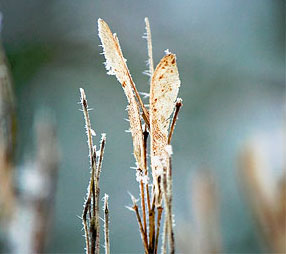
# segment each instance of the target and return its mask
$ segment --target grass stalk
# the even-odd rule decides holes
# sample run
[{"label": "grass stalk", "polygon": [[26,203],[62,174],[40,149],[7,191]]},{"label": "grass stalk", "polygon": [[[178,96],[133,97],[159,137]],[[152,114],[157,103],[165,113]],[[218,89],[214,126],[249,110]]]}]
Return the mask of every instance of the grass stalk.
[{"label": "grass stalk", "polygon": [[110,247],[109,230],[109,213],[108,200],[109,196],[106,194],[105,193],[104,200],[104,227],[105,243],[105,254],[110,254]]},{"label": "grass stalk", "polygon": [[149,253],[154,253],[155,243],[155,199],[153,196],[152,206],[149,213]]},{"label": "grass stalk", "polygon": [[172,144],[171,143],[171,141],[175,127],[177,119],[178,119],[178,115],[180,110],[183,105],[182,103],[182,99],[178,98],[176,102],[175,111],[173,115],[172,121],[169,134],[168,139],[168,145]]},{"label": "grass stalk", "polygon": [[[100,216],[99,211],[99,202],[100,192],[99,183],[102,164],[106,139],[106,135],[103,133],[100,144],[99,157],[97,162],[97,155],[96,146],[93,145],[93,136],[95,136],[95,131],[91,127],[88,105],[85,93],[83,89],[80,89],[82,109],[85,121],[85,126],[88,142],[89,154],[91,171],[91,175],[88,190],[87,197],[84,206],[82,217],[83,224],[85,233],[86,247],[86,254],[99,254],[100,250],[100,225],[99,220]],[[87,220],[87,215],[90,217]]]},{"label": "grass stalk", "polygon": [[132,208],[134,211],[136,215],[136,217],[139,227],[140,231],[143,244],[145,252],[146,253],[148,253],[148,242],[146,234],[145,234],[141,219],[139,212],[138,206],[137,206],[135,198],[132,195],[131,198],[133,203],[133,207]]},{"label": "grass stalk", "polygon": [[160,232],[161,219],[163,210],[163,207],[157,207],[157,226],[156,233],[155,244],[154,253],[157,253],[158,249],[158,245]]}]

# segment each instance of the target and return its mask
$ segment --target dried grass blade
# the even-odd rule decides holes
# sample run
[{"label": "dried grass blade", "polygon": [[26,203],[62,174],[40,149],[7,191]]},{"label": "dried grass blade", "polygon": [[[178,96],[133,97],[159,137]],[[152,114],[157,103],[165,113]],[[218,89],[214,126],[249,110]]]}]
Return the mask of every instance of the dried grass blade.
[{"label": "dried grass blade", "polygon": [[134,83],[131,76],[126,63],[126,59],[124,58],[120,47],[118,38],[117,38],[116,34],[112,34],[110,29],[106,22],[101,19],[98,19],[98,26],[99,36],[101,40],[104,51],[104,56],[105,54],[106,61],[105,65],[109,75],[115,75],[118,80],[121,84],[130,104],[130,94],[125,91],[127,88],[132,91],[133,90],[143,112],[143,117],[149,127],[149,114],[143,103]]},{"label": "dried grass blade", "polygon": [[149,119],[148,113],[143,104],[132,79],[126,64],[126,60],[124,58],[116,35],[113,35],[110,29],[106,23],[101,19],[99,19],[98,22],[99,37],[100,37],[103,47],[106,60],[105,66],[108,71],[108,74],[115,75],[119,82],[121,83],[129,104],[128,107],[128,112],[130,123],[130,128],[133,140],[134,155],[139,167],[142,169],[144,168],[144,155],[143,138],[143,134],[140,113],[138,105],[134,96],[133,89],[135,93],[143,111],[143,114]]},{"label": "dried grass blade", "polygon": [[[160,62],[156,68],[151,81],[150,94],[150,123],[151,145],[151,162],[153,181],[155,188],[156,205],[160,206],[161,201],[159,176],[163,169],[162,165],[168,163],[167,155],[165,149],[165,148],[168,143],[168,130],[170,121],[170,117],[175,107],[175,102],[179,91],[180,83],[179,75],[176,63],[176,56],[173,54],[167,54]],[[162,160],[162,163],[158,163],[158,159]]]}]

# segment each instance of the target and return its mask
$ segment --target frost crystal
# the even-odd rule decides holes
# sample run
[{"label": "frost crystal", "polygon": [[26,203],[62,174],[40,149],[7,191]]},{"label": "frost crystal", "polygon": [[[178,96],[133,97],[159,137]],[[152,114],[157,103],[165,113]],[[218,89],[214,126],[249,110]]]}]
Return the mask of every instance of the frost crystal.
[{"label": "frost crystal", "polygon": [[173,154],[172,147],[171,145],[167,145],[165,149],[169,156],[171,156]]},{"label": "frost crystal", "polygon": [[144,184],[148,184],[149,180],[149,179],[148,175],[144,175],[143,172],[142,172],[138,170],[137,169],[136,176],[136,180],[137,182],[141,182],[141,180]]}]

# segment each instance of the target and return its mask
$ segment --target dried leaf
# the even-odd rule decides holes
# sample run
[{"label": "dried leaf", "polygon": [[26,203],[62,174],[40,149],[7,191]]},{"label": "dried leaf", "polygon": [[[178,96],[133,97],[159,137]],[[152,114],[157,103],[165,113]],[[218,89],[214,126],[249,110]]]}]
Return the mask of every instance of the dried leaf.
[{"label": "dried leaf", "polygon": [[[151,81],[150,94],[150,121],[151,143],[151,163],[156,195],[158,199],[159,191],[158,178],[159,174],[162,170],[163,164],[168,164],[166,149],[165,149],[168,143],[168,130],[170,121],[170,117],[175,107],[175,102],[179,91],[180,83],[179,75],[176,63],[176,56],[173,54],[168,54],[162,58],[155,70]],[[161,164],[156,163],[159,157],[162,162]]]},{"label": "dried leaf", "polygon": [[[129,103],[128,108],[128,112],[130,123],[130,129],[132,134],[134,151],[134,155],[139,167],[144,170],[144,160],[143,133],[142,128],[139,108],[134,95],[133,90],[136,94],[136,89],[131,77],[121,50],[117,36],[112,34],[112,33],[106,22],[99,18],[98,23],[99,36],[101,40],[106,60],[105,66],[108,71],[108,74],[115,75],[118,80],[122,86]],[[142,108],[142,109],[144,113],[144,108]]]}]

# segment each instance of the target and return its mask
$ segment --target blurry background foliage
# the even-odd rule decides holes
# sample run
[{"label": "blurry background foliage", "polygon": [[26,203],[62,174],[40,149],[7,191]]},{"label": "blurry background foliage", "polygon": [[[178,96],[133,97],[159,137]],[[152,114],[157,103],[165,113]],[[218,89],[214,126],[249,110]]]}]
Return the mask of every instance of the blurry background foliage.
[{"label": "blurry background foliage", "polygon": [[174,209],[177,232],[183,223],[190,220],[190,177],[197,171],[206,167],[215,175],[219,189],[222,234],[225,253],[260,253],[262,247],[254,230],[254,222],[238,184],[238,154],[245,142],[250,138],[258,135],[266,145],[270,163],[275,175],[279,175],[283,167],[283,131],[285,121],[285,0],[271,0],[176,0],[145,1],[115,0],[104,1],[92,0],[32,0],[22,1],[0,0],[0,9],[3,15],[2,30],[2,41],[11,66],[17,103],[18,125],[18,141],[16,153],[17,164],[21,164],[27,151],[31,150],[33,116],[37,108],[45,106],[51,108],[55,115],[60,146],[62,151],[54,220],[48,252],[83,252],[84,241],[81,222],[76,215],[81,215],[89,174],[86,140],[82,115],[79,110],[79,87],[85,88],[90,106],[95,110],[90,112],[93,125],[97,132],[107,132],[107,144],[101,181],[102,193],[106,192],[110,195],[111,229],[111,253],[141,252],[141,244],[135,218],[124,206],[130,203],[128,191],[138,195],[135,173],[130,167],[134,165],[130,134],[123,131],[129,126],[123,119],[127,117],[125,97],[120,86],[114,77],[106,76],[97,33],[97,19],[101,17],[106,20],[119,37],[122,49],[132,75],[139,91],[148,92],[148,77],[143,75],[147,58],[146,41],[141,38],[144,32],[144,17],[149,16],[153,40],[154,59],[157,64],[167,48],[177,54],[179,72],[182,84],[179,96],[183,98],[184,107],[181,112],[173,140],[174,196]]}]

